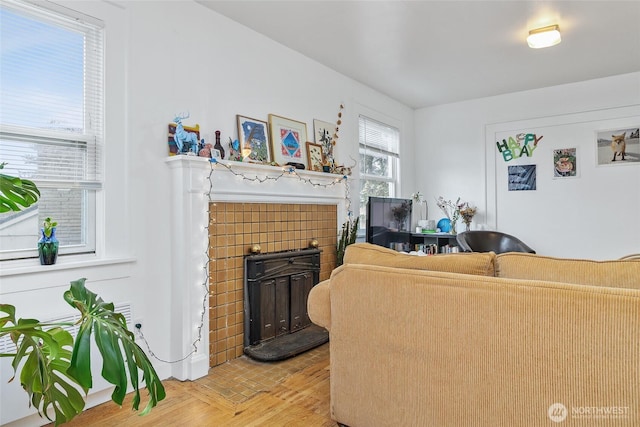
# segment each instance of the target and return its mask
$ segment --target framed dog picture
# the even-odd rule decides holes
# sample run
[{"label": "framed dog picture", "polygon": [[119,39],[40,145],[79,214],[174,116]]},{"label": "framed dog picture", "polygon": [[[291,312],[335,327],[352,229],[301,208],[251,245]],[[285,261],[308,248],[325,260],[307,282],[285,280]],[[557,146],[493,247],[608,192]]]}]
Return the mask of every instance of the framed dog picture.
[{"label": "framed dog picture", "polygon": [[596,132],[597,165],[608,165],[613,166],[629,164],[640,164],[640,126],[636,127],[610,129],[608,130],[600,130]]},{"label": "framed dog picture", "polygon": [[307,168],[307,159],[304,151],[304,147],[307,140],[307,127],[306,123],[301,122],[272,114],[269,114],[269,125],[271,136],[271,142],[274,161],[280,165],[284,165],[291,162],[305,165]]}]

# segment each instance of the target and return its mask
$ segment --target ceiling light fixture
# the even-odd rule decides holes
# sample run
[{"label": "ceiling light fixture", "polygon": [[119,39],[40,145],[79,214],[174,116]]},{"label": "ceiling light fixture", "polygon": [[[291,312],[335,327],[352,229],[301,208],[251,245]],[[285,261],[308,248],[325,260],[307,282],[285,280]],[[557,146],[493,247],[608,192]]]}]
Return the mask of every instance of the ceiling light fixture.
[{"label": "ceiling light fixture", "polygon": [[534,29],[529,31],[529,35],[527,38],[527,42],[530,48],[544,48],[556,45],[561,42],[561,36],[558,25],[550,25],[542,28]]}]

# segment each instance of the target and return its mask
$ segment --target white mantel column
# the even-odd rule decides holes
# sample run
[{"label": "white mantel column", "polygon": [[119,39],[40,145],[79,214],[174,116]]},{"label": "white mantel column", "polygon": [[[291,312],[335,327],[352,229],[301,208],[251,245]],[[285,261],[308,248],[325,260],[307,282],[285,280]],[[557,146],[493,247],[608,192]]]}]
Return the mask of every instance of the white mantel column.
[{"label": "white mantel column", "polygon": [[184,360],[171,365],[171,375],[180,380],[194,380],[207,375],[209,368],[209,327],[207,266],[208,260],[208,201],[210,164],[207,159],[188,156],[176,156],[168,158],[167,163],[171,170],[171,269],[170,348],[171,360],[178,360],[183,358],[194,350],[194,341],[198,350]]}]

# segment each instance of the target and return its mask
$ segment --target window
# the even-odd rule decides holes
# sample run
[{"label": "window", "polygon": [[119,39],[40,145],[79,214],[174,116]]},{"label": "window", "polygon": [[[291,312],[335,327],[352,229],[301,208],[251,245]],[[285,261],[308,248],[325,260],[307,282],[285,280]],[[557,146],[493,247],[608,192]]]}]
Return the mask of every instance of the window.
[{"label": "window", "polygon": [[57,235],[61,245],[60,254],[95,252],[96,194],[102,187],[103,107],[103,26],[96,20],[63,8],[49,9],[17,1],[3,1],[0,7],[0,149],[0,161],[7,163],[2,172],[34,181],[42,193],[37,204],[23,211],[0,214],[0,260],[37,257],[38,232],[45,217],[51,217],[58,222]]},{"label": "window", "polygon": [[360,190],[360,221],[359,226],[363,233],[366,226],[366,207],[369,196],[388,197],[395,197],[398,183],[399,139],[399,129],[364,116],[359,115]]}]

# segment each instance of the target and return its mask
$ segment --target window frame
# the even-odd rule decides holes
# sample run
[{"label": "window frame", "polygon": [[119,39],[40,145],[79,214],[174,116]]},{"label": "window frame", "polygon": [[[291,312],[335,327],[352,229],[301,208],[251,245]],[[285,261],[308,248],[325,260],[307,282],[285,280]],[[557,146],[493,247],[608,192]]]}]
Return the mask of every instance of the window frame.
[{"label": "window frame", "polygon": [[[0,138],[43,146],[70,143],[84,145],[85,149],[81,151],[91,165],[89,175],[85,175],[83,179],[40,179],[23,176],[23,178],[32,179],[40,190],[55,188],[64,191],[79,190],[83,192],[81,196],[79,243],[60,245],[59,255],[78,254],[90,254],[95,255],[98,250],[97,243],[99,206],[102,205],[100,194],[104,184],[104,175],[105,105],[104,101],[105,83],[105,26],[102,21],[71,9],[51,3],[44,4],[13,0],[5,0],[1,6],[30,19],[83,35],[83,93],[82,97],[83,111],[83,121],[82,132],[64,131],[53,129],[44,130],[38,128],[0,123]],[[0,251],[0,261],[13,261],[38,258],[36,228],[33,246],[28,248],[8,249]],[[12,170],[10,164],[4,167],[6,173],[20,176],[20,170]]]},{"label": "window frame", "polygon": [[[399,126],[390,123],[392,120],[376,117],[366,113],[358,113],[358,151],[359,155],[366,155],[372,152],[388,157],[390,161],[390,167],[391,171],[390,176],[385,176],[375,175],[367,173],[362,170],[363,164],[360,165],[359,176],[359,195],[361,195],[362,189],[362,185],[364,181],[375,181],[390,184],[390,189],[388,197],[395,197],[399,194],[400,182],[400,159],[401,131]],[[361,126],[361,121],[363,118],[368,121],[375,123],[383,127],[387,127],[393,129],[397,135],[397,152],[373,145],[368,145],[362,142],[362,136],[360,132]],[[358,240],[364,239],[366,228],[366,200],[359,208],[359,216],[361,219],[358,232]]]}]

